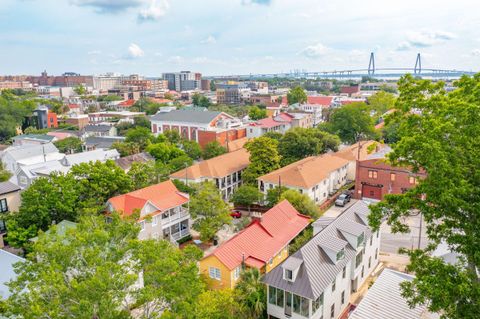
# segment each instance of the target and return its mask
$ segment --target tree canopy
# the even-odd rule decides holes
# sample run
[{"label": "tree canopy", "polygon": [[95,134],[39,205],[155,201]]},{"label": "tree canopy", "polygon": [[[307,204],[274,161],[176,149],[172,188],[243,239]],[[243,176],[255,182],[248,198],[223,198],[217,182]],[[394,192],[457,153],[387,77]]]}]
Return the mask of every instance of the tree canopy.
[{"label": "tree canopy", "polygon": [[288,104],[290,105],[298,103],[302,104],[307,102],[307,95],[304,89],[300,86],[293,87],[295,88],[290,89],[287,95]]},{"label": "tree canopy", "polygon": [[226,153],[227,149],[221,145],[218,141],[214,141],[207,143],[204,147],[202,157],[202,158],[206,160]]},{"label": "tree canopy", "polygon": [[257,202],[258,202],[263,198],[263,194],[260,192],[256,186],[249,185],[245,184],[245,185],[240,186],[235,192],[232,197],[232,201],[235,205],[242,206],[246,206],[250,211],[250,206]]},{"label": "tree canopy", "polygon": [[[411,305],[426,304],[430,311],[439,313],[445,318],[477,318],[480,311],[480,256],[478,248],[480,244],[480,221],[479,217],[480,179],[479,173],[480,161],[479,151],[480,147],[480,122],[478,118],[480,111],[480,73],[472,77],[465,76],[456,82],[454,91],[447,93],[442,82],[434,83],[427,80],[418,80],[409,75],[402,78],[399,82],[400,95],[396,103],[392,121],[398,124],[398,139],[387,159],[394,165],[411,168],[415,173],[423,169],[427,176],[414,188],[403,194],[385,196],[385,200],[372,208],[373,213],[370,218],[370,224],[377,229],[385,218],[394,231],[408,231],[408,225],[404,224],[404,217],[419,214],[424,218],[430,244],[426,249],[409,251],[410,265],[406,268],[417,275],[412,282],[402,284],[403,294]],[[459,262],[455,264],[447,264],[440,258],[432,257],[431,253],[441,242],[447,244],[451,251],[459,254]]]},{"label": "tree canopy", "polygon": [[250,152],[250,163],[243,173],[242,176],[244,182],[250,184],[256,184],[256,178],[268,173],[279,168],[280,168],[280,156],[278,153],[278,141],[267,137],[261,136],[263,137],[256,138],[246,143],[245,148]]},{"label": "tree canopy", "polygon": [[83,143],[82,142],[79,138],[75,137],[71,136],[73,137],[68,137],[64,139],[54,142],[55,146],[58,148],[59,152],[69,154],[80,152],[82,151],[82,147]]},{"label": "tree canopy", "polygon": [[288,189],[282,193],[280,197],[280,201],[284,200],[288,200],[296,210],[302,214],[312,217],[312,219],[317,219],[319,216],[319,212],[318,208],[313,200],[306,194],[302,194],[296,190],[292,189]]},{"label": "tree canopy", "polygon": [[251,121],[252,120],[259,120],[267,117],[267,113],[266,109],[262,109],[257,106],[252,106],[249,108],[248,115]]}]

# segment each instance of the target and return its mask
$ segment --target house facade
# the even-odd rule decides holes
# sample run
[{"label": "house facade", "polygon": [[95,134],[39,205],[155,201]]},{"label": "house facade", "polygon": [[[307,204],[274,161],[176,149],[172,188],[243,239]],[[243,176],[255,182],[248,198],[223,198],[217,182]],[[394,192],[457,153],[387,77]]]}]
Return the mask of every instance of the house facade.
[{"label": "house facade", "polygon": [[316,204],[320,204],[327,200],[328,196],[339,190],[347,181],[347,176],[349,161],[333,154],[324,154],[324,155],[308,157],[262,176],[257,179],[260,191],[266,195],[269,190],[279,186],[297,190],[301,193],[309,196]]},{"label": "house facade", "polygon": [[361,287],[369,275],[378,264],[380,239],[379,232],[372,232],[368,225],[368,216],[370,211],[366,203],[359,201],[333,220],[325,220],[321,218],[314,223],[314,237],[277,267],[265,275],[264,281],[267,286],[268,295],[267,302],[268,318],[289,319],[311,318],[316,319],[334,319],[339,317],[348,305],[351,294]]},{"label": "house facade", "polygon": [[386,146],[382,151],[368,156],[366,159],[358,161],[357,172],[358,176],[355,183],[355,198],[367,200],[378,201],[382,200],[386,194],[401,194],[414,187],[418,184],[420,180],[426,177],[426,173],[422,171],[415,173],[404,167],[394,167],[387,163],[385,159],[387,154],[392,150]]},{"label": "house facade", "polygon": [[116,126],[99,124],[100,125],[86,125],[83,130],[83,136],[84,138],[93,136],[96,137],[112,137],[117,136],[117,130]]},{"label": "house facade", "polygon": [[217,141],[224,146],[230,141],[242,138],[246,136],[245,128],[241,121],[225,113],[221,112],[206,111],[201,109],[173,110],[169,110],[161,111],[151,117],[151,129],[153,134],[157,135],[169,130],[177,131],[185,139],[196,141],[203,147],[208,143],[213,141]]},{"label": "house facade", "polygon": [[299,233],[309,225],[311,219],[307,216],[302,215],[286,200],[284,200],[262,215],[261,219],[255,220],[248,226],[229,240],[223,243],[210,254],[204,257],[200,262],[200,272],[205,275],[211,288],[218,289],[233,288],[239,279],[242,269],[247,268],[257,268],[263,273],[267,273],[271,271],[284,260],[288,257],[288,245]]},{"label": "house facade", "polygon": [[3,237],[7,231],[6,224],[2,217],[10,212],[14,212],[18,211],[21,201],[20,192],[21,188],[12,183],[7,181],[8,182],[1,182],[0,185],[0,248],[4,247]]},{"label": "house facade", "polygon": [[139,239],[165,239],[176,243],[176,241],[190,235],[190,216],[188,208],[189,198],[188,194],[180,193],[171,180],[111,198],[107,202],[107,212],[111,213],[117,212],[123,217],[127,217],[138,213],[135,217],[141,229],[139,235]]},{"label": "house facade", "polygon": [[222,195],[223,200],[228,200],[238,187],[240,187],[242,183],[242,173],[249,164],[249,154],[247,150],[241,147],[239,150],[233,151],[195,164],[187,168],[176,172],[170,175],[170,179],[179,180],[186,183],[199,183],[205,181],[210,181],[214,183]]}]

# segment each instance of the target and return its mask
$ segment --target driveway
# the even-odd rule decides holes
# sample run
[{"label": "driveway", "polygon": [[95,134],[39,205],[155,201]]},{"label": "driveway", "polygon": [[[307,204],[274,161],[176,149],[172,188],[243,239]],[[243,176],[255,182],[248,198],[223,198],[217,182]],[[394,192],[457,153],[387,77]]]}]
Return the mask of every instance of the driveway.
[{"label": "driveway", "polygon": [[338,207],[334,205],[329,208],[322,216],[329,217],[333,217],[335,218],[340,215],[340,214],[351,206],[359,200],[356,199],[351,199],[351,201],[344,207]]}]

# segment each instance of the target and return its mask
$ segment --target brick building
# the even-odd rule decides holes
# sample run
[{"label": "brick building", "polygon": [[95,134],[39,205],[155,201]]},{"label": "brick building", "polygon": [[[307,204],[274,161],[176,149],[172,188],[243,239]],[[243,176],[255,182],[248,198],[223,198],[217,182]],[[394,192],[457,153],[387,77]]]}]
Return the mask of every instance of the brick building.
[{"label": "brick building", "polygon": [[357,172],[354,197],[358,199],[383,200],[385,194],[401,194],[414,187],[418,184],[419,179],[426,177],[425,172],[413,173],[409,169],[401,167],[394,167],[388,164],[385,160],[386,156],[391,150],[388,146],[381,151],[369,156],[365,159],[357,162]]}]

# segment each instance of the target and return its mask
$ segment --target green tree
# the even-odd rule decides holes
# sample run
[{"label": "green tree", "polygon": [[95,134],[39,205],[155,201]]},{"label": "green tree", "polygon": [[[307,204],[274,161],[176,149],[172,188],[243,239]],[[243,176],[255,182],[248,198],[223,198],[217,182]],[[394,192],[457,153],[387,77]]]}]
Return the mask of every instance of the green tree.
[{"label": "green tree", "polygon": [[131,178],[133,185],[133,189],[140,189],[151,185],[159,182],[159,178],[157,175],[157,171],[155,167],[155,163],[153,162],[148,162],[144,163],[140,162],[133,162],[130,169],[127,174]]},{"label": "green tree", "polygon": [[243,304],[243,307],[249,315],[249,318],[266,318],[267,293],[265,284],[262,281],[262,275],[257,268],[253,268],[242,271],[240,279],[235,288],[235,295],[239,304]]},{"label": "green tree", "polygon": [[216,91],[216,85],[214,81],[211,81],[210,84],[210,91]]},{"label": "green tree", "polygon": [[197,185],[198,188],[195,197],[191,198],[190,205],[190,213],[194,221],[193,225],[194,229],[200,232],[200,236],[203,241],[211,240],[222,226],[231,222],[231,218],[229,214],[229,209],[227,205],[223,200],[218,190],[212,182],[204,182]]},{"label": "green tree", "polygon": [[9,171],[5,169],[3,162],[0,162],[0,182],[4,182],[9,180],[10,179],[12,175]]},{"label": "green tree", "polygon": [[257,106],[253,106],[249,108],[248,115],[251,121],[252,120],[259,120],[267,117],[267,114],[266,109],[261,109]]},{"label": "green tree", "polygon": [[227,153],[227,149],[221,145],[218,141],[213,141],[206,144],[203,150],[202,158],[205,160],[208,159]]},{"label": "green tree", "polygon": [[262,135],[262,136],[270,138],[278,141],[278,142],[282,139],[283,135],[282,133],[273,131],[271,131]]},{"label": "green tree", "polygon": [[194,160],[196,160],[200,158],[202,154],[202,151],[199,144],[195,141],[187,140],[188,139],[183,139],[180,144],[181,144],[181,147],[186,154],[191,158]]},{"label": "green tree", "polygon": [[240,303],[235,298],[233,291],[228,289],[222,290],[208,290],[200,295],[195,305],[195,312],[194,318],[198,319],[202,319],[206,318],[211,319],[240,319],[245,318],[245,311]]},{"label": "green tree", "polygon": [[193,160],[188,156],[186,155],[182,155],[180,156],[179,156],[170,160],[169,165],[171,172],[175,172],[179,170],[183,169],[192,165],[193,164]]},{"label": "green tree", "polygon": [[289,255],[291,255],[297,251],[305,244],[313,238],[313,226],[309,226],[303,230],[289,245],[288,247],[289,253]]},{"label": "green tree", "polygon": [[37,104],[30,100],[22,100],[18,97],[11,93],[7,90],[2,90],[0,97],[0,141],[5,142],[16,135],[18,129],[22,124],[26,116],[31,116],[33,111]]},{"label": "green tree", "polygon": [[266,200],[266,204],[270,207],[272,207],[276,205],[280,200],[281,196],[288,188],[287,188],[283,186],[279,187],[277,186],[275,187],[267,190]]},{"label": "green tree", "polygon": [[250,206],[257,202],[258,202],[263,198],[263,194],[259,191],[257,187],[249,185],[241,185],[236,191],[233,195],[232,200],[232,201],[235,205],[242,206],[247,206],[249,211],[250,211]]},{"label": "green tree", "polygon": [[138,126],[143,127],[150,129],[151,129],[151,123],[149,119],[145,116],[138,116],[134,117],[134,126]]},{"label": "green tree", "polygon": [[119,153],[121,157],[123,157],[139,153],[141,152],[140,147],[138,144],[131,142],[114,142],[111,147],[111,149],[116,149]]},{"label": "green tree", "polygon": [[329,124],[333,134],[338,135],[342,141],[351,144],[356,142],[360,137],[367,138],[375,138],[375,134],[373,120],[370,116],[368,107],[363,103],[352,103],[343,106],[333,111]]},{"label": "green tree", "polygon": [[83,96],[87,94],[87,90],[86,89],[83,85],[79,84],[75,86],[74,89],[73,89],[76,94],[80,96]]},{"label": "green tree", "polygon": [[245,148],[250,152],[250,163],[242,175],[243,181],[248,184],[256,184],[256,178],[268,173],[279,168],[280,168],[280,156],[277,149],[278,145],[277,141],[267,137],[263,137],[256,138],[246,143]]},{"label": "green tree", "polygon": [[130,129],[127,131],[126,136],[125,142],[130,143],[132,143],[136,145],[141,149],[139,150],[144,150],[149,144],[149,143],[153,137],[153,136],[149,128],[138,126],[140,127],[135,127]]},{"label": "green tree", "polygon": [[98,208],[98,212],[102,210],[105,203],[111,197],[129,192],[133,189],[132,181],[128,175],[112,160],[108,160],[104,163],[99,161],[79,164],[73,166],[67,176],[72,176],[76,183],[75,187],[79,192],[78,203],[80,207]]},{"label": "green tree", "polygon": [[169,143],[157,143],[155,144],[150,144],[146,149],[147,153],[148,152],[159,161],[165,164],[167,164],[175,158],[186,155],[184,151],[173,145]]},{"label": "green tree", "polygon": [[308,195],[300,193],[296,190],[292,189],[287,189],[289,190],[284,191],[280,197],[280,201],[286,199],[294,206],[296,210],[302,214],[309,216],[313,219],[317,219],[319,216],[319,212],[318,208],[312,199]]},{"label": "green tree", "polygon": [[314,128],[303,128],[297,127],[287,131],[279,141],[278,150],[282,158],[282,166],[284,166],[310,156],[318,155],[324,153],[329,150],[337,151],[341,140],[336,136],[319,130]]},{"label": "green tree", "polygon": [[396,98],[394,94],[383,91],[380,91],[373,95],[368,98],[368,104],[371,110],[375,112],[377,118],[378,117],[379,117],[389,110],[393,109],[395,104]]},{"label": "green tree", "polygon": [[[372,208],[370,223],[376,230],[385,219],[394,231],[406,232],[410,228],[405,223],[405,217],[419,214],[424,218],[430,244],[425,250],[417,249],[409,252],[410,262],[407,270],[417,275],[411,282],[402,284],[403,294],[411,305],[426,304],[430,311],[440,313],[443,318],[477,318],[480,311],[480,256],[478,248],[480,244],[480,225],[478,199],[480,195],[480,180],[479,176],[480,158],[478,152],[480,145],[480,123],[477,118],[480,113],[480,73],[472,77],[465,76],[455,83],[456,89],[448,94],[444,89],[444,83],[415,79],[409,75],[399,79],[399,94],[392,123],[398,123],[398,140],[388,158],[392,165],[409,168],[415,172],[422,170],[426,171],[426,177],[414,188],[402,194],[385,196],[385,200]],[[447,264],[440,258],[432,257],[431,253],[441,241],[446,243],[452,252],[459,254],[459,262],[455,264]]]},{"label": "green tree", "polygon": [[194,93],[192,97],[192,104],[195,106],[199,106],[200,104],[201,95],[198,93]]},{"label": "green tree", "polygon": [[82,142],[79,138],[75,137],[67,137],[67,138],[54,142],[54,144],[58,149],[61,153],[71,154],[74,153],[81,152],[83,143]]},{"label": "green tree", "polygon": [[293,88],[287,93],[287,98],[289,106],[290,105],[298,103],[302,104],[307,102],[307,95],[305,91],[302,87],[298,86],[297,86]]},{"label": "green tree", "polygon": [[170,143],[175,144],[179,144],[182,138],[177,130],[165,130],[163,134],[167,139]]}]

